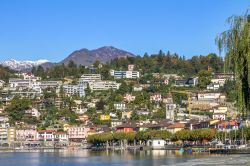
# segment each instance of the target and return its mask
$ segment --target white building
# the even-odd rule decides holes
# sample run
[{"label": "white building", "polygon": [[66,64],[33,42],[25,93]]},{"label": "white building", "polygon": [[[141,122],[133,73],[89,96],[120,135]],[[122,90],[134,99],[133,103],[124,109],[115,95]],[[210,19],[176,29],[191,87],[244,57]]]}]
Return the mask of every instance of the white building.
[{"label": "white building", "polygon": [[101,81],[101,75],[99,74],[83,74],[80,79],[79,82],[84,83],[94,82],[97,81]]},{"label": "white building", "polygon": [[225,96],[220,93],[198,93],[198,100],[201,100],[206,101],[204,100],[208,101],[215,100],[224,99]]},{"label": "white building", "polygon": [[37,133],[37,139],[40,141],[44,141],[45,142],[50,141],[54,141],[55,139],[55,134],[54,136],[55,131],[53,130],[38,130]]},{"label": "white building", "polygon": [[62,85],[62,81],[41,81],[40,84],[41,89],[52,88],[56,88]]},{"label": "white building", "polygon": [[158,93],[154,94],[150,96],[150,101],[159,102],[163,101],[162,100],[162,95]]},{"label": "white building", "polygon": [[213,119],[222,120],[226,120],[226,113],[213,113]]},{"label": "white building", "polygon": [[89,86],[92,91],[107,90],[112,89],[116,90],[119,89],[119,88],[121,84],[119,83],[114,82],[116,81],[97,81],[95,82],[89,82]]},{"label": "white building", "polygon": [[68,142],[68,134],[65,132],[57,132],[53,135],[55,135],[55,140],[61,142]]},{"label": "white building", "polygon": [[166,104],[166,119],[170,119],[170,120],[174,121],[175,114],[176,104],[170,103],[172,104]]},{"label": "white building", "polygon": [[158,138],[154,138],[147,141],[147,146],[148,146],[152,149],[165,149],[165,147],[166,141],[162,139]]},{"label": "white building", "polygon": [[11,88],[18,89],[16,88],[21,89],[31,89],[32,87],[33,81],[31,80],[27,80],[16,78],[12,78],[10,79],[9,80],[9,85]]},{"label": "white building", "polygon": [[139,71],[132,71],[134,70],[128,71],[120,71],[110,70],[110,75],[114,77],[116,79],[126,78],[129,79],[136,79],[140,77],[140,75]]},{"label": "white building", "polygon": [[80,85],[64,85],[62,86],[65,93],[69,95],[74,95],[76,94],[80,96],[80,97],[84,97],[85,95],[85,90],[84,92],[85,86],[82,84],[78,84]]},{"label": "white building", "polygon": [[40,113],[37,109],[33,108],[27,110],[25,110],[25,114],[28,114],[33,117],[39,118],[41,114]]},{"label": "white building", "polygon": [[114,108],[117,110],[125,110],[126,108],[126,104],[124,103],[114,103]]},{"label": "white building", "polygon": [[2,80],[0,80],[0,87],[1,89],[4,85],[6,83]]},{"label": "white building", "polygon": [[86,140],[87,136],[88,138],[88,133],[90,129],[91,128],[89,128],[85,126],[71,126],[70,128],[69,126],[68,133],[69,136],[68,137],[70,141],[76,142]]}]

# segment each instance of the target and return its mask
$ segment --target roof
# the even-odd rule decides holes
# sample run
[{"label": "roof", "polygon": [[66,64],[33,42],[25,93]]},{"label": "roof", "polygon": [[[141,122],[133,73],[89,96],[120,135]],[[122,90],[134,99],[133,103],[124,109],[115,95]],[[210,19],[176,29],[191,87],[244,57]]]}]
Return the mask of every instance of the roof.
[{"label": "roof", "polygon": [[181,123],[177,123],[173,124],[167,127],[169,129],[181,128],[185,128],[185,124]]},{"label": "roof", "polygon": [[55,130],[38,130],[37,132],[39,133],[44,132],[55,132]]}]

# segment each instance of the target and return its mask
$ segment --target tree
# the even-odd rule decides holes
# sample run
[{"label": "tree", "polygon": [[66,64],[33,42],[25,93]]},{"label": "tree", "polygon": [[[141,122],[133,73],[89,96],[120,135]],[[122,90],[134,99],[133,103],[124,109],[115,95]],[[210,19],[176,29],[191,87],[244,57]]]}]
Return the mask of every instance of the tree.
[{"label": "tree", "polygon": [[250,108],[250,51],[250,30],[249,32],[250,26],[250,16],[248,10],[245,15],[241,16],[234,16],[230,17],[227,21],[230,27],[229,30],[223,32],[217,36],[216,41],[220,52],[225,51],[225,63],[227,71],[233,71],[235,75],[237,88],[238,102],[238,109],[242,114],[243,116],[247,116],[249,112]]},{"label": "tree", "polygon": [[205,70],[201,70],[198,74],[199,78],[199,82],[198,85],[201,89],[205,89],[211,82],[212,75],[210,71]]}]

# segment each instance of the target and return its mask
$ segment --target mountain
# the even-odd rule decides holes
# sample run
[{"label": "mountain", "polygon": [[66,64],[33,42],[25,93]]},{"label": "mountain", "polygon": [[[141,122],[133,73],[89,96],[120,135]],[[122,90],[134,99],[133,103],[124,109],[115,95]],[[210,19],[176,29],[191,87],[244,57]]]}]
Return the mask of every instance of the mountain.
[{"label": "mountain", "polygon": [[90,50],[86,49],[86,48],[75,51],[62,61],[60,63],[68,64],[71,61],[78,65],[88,66],[92,64],[94,61],[98,60],[103,63],[105,63],[113,59],[125,57],[134,57],[135,55],[131,53],[111,46],[106,46],[96,49]]},{"label": "mountain", "polygon": [[35,61],[19,61],[12,59],[11,60],[1,61],[0,60],[0,65],[5,66],[3,67],[8,67],[13,70],[17,71],[21,71],[30,70],[32,67],[36,67],[43,64],[48,63],[49,63],[49,61],[44,59]]}]

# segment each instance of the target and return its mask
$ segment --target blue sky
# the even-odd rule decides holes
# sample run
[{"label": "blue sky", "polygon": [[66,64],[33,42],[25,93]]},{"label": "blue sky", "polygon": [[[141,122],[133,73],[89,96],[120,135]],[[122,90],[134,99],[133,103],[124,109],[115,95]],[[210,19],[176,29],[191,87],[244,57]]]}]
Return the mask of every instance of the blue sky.
[{"label": "blue sky", "polygon": [[225,30],[226,26],[225,22],[226,18],[232,15],[239,15],[243,14],[250,4],[250,0],[21,0],[0,0],[0,60],[12,59],[23,60],[28,60],[47,59],[54,62],[60,61],[70,54],[72,51],[84,48],[92,49],[104,46],[114,46],[129,51],[133,53],[142,55],[147,51],[149,54],[158,52],[161,48],[164,52],[168,50],[189,57],[194,55],[207,54],[211,52],[218,52],[214,42],[217,34]]}]

